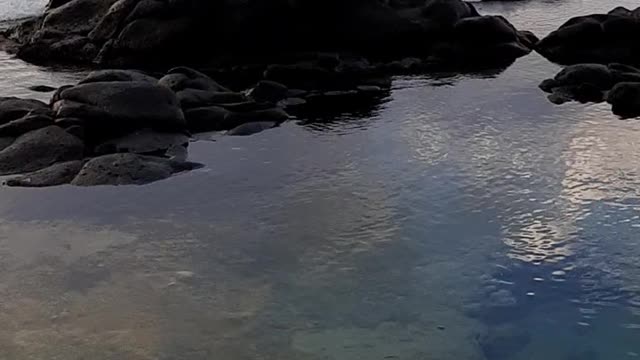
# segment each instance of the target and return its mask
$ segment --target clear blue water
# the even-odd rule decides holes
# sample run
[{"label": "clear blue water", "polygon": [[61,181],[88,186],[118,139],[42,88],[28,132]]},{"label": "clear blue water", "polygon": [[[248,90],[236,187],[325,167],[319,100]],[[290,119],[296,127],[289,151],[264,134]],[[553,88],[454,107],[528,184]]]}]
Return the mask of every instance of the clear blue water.
[{"label": "clear blue water", "polygon": [[[190,144],[190,158],[207,164],[206,168],[143,187],[0,189],[0,358],[7,359],[412,359],[544,359],[557,360],[634,359],[640,356],[640,162],[640,121],[616,119],[605,104],[554,106],[536,86],[560,69],[532,53],[499,74],[395,78],[392,94],[365,113],[345,114],[319,124],[302,119],[248,138],[214,137]],[[481,12],[504,14],[517,25],[543,35],[572,16],[610,9],[619,3],[633,8],[633,1],[528,1],[480,4]],[[36,68],[8,58],[0,60],[7,76],[0,78],[1,95],[23,94],[31,83],[62,84],[80,75]]]}]

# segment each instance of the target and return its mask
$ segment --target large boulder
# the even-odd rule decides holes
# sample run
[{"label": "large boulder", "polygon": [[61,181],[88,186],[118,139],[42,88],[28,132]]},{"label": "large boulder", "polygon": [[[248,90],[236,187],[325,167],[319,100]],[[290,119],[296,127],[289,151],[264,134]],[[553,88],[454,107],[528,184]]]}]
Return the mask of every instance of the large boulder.
[{"label": "large boulder", "polygon": [[640,32],[640,17],[636,16],[640,12],[640,8],[633,11],[619,7],[606,14],[597,14],[576,17],[571,19],[544,38],[536,46],[536,50],[550,60],[562,64],[589,63],[598,63],[607,64],[613,62],[618,62],[636,64],[640,63],[640,45],[636,40]]},{"label": "large boulder", "polygon": [[165,179],[176,173],[192,170],[202,166],[196,163],[174,160],[151,156],[132,154],[112,154],[94,158],[88,161],[73,180],[71,184],[79,186],[114,185],[141,185]]},{"label": "large boulder", "polygon": [[56,163],[82,159],[84,151],[84,145],[81,140],[56,126],[50,126],[30,132],[20,136],[10,145],[0,152],[0,175],[5,175],[23,173],[36,171],[50,166]]},{"label": "large boulder", "polygon": [[82,84],[63,90],[59,95],[59,99],[54,105],[57,121],[61,119],[78,119],[78,125],[84,126],[86,135],[91,142],[123,135],[136,130],[147,128],[167,132],[180,132],[186,130],[186,122],[175,93],[166,87],[145,81],[111,82],[91,82]]},{"label": "large boulder", "polygon": [[[21,44],[18,56],[36,62],[81,62],[105,65],[149,67],[179,63],[208,63],[215,59],[241,55],[264,64],[290,53],[333,51],[345,53],[357,53],[373,57],[398,59],[410,56],[427,56],[444,41],[456,41],[455,29],[484,38],[484,53],[495,51],[495,57],[513,58],[526,53],[520,42],[513,39],[513,33],[495,32],[495,24],[489,24],[492,20],[479,20],[480,25],[459,24],[462,20],[480,17],[474,6],[461,0],[392,1],[382,0],[325,1],[313,0],[279,0],[257,1],[217,0],[162,1],[158,0],[72,0],[58,6],[50,6],[43,16],[13,28],[9,33],[10,37]],[[479,28],[481,32],[467,32],[462,28]]]}]

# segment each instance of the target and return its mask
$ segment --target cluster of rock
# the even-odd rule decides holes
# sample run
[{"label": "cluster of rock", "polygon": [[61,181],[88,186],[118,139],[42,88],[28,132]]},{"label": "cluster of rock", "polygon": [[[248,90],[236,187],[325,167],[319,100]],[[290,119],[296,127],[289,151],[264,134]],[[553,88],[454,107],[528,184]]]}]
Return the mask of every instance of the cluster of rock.
[{"label": "cluster of rock", "polygon": [[607,65],[597,64],[577,64],[568,66],[561,71],[552,79],[548,79],[539,84],[542,90],[551,93],[548,99],[557,105],[568,101],[591,102],[599,102],[606,101],[612,105],[612,111],[617,115],[624,117],[631,117],[640,116],[640,69],[626,65],[615,63]]},{"label": "cluster of rock", "polygon": [[640,43],[636,40],[640,34],[640,9],[630,10],[623,7],[618,7],[606,14],[594,14],[572,18],[555,31],[544,38],[536,45],[536,51],[550,60],[561,64],[594,63],[608,64],[613,63],[640,64]]},{"label": "cluster of rock", "polygon": [[317,107],[333,108],[342,103],[356,104],[386,95],[390,81],[374,76],[363,59],[342,60],[327,55],[312,61],[268,66],[262,79],[249,89],[241,92],[229,89],[202,73],[187,67],[174,68],[159,79],[142,72],[131,70],[101,70],[93,72],[75,86],[64,86],[56,90],[49,105],[32,99],[0,98],[0,175],[24,174],[5,182],[12,186],[47,186],[64,184],[83,185],[103,185],[142,184],[166,178],[176,173],[197,168],[201,165],[186,161],[186,148],[194,132],[226,131],[226,135],[249,135],[275,127],[290,118],[289,112],[300,112]]},{"label": "cluster of rock", "polygon": [[348,52],[391,61],[409,57],[416,57],[443,64],[474,67],[509,63],[531,51],[537,40],[533,34],[516,30],[507,20],[499,16],[480,16],[473,5],[460,0],[426,0],[420,1],[398,0],[176,0],[51,0],[45,13],[8,31],[6,35],[18,43],[18,57],[37,63],[95,63],[103,66],[136,67],[165,64],[210,64],[230,54],[236,61],[243,55],[249,55],[253,62],[260,57],[266,63],[275,57],[306,52]]},{"label": "cluster of rock", "polygon": [[567,66],[553,78],[542,82],[539,88],[550,93],[549,100],[558,104],[569,101],[590,102],[599,102],[606,101],[612,105],[612,111],[617,115],[624,117],[640,116],[640,70],[633,66],[640,65],[640,44],[636,41],[640,33],[640,9],[630,10],[623,7],[618,7],[606,14],[595,14],[572,18],[555,31],[544,38],[536,45],[536,51],[550,60]]}]

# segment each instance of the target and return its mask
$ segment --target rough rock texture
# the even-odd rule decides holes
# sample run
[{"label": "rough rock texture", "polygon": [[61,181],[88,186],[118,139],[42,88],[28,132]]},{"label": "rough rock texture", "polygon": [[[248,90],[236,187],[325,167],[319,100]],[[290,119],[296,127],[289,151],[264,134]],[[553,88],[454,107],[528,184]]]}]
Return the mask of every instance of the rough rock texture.
[{"label": "rough rock texture", "polygon": [[622,117],[635,117],[640,116],[640,82],[622,82],[615,85],[608,93],[606,99],[607,102],[612,105],[612,109],[613,113]]},{"label": "rough rock texture", "polygon": [[53,105],[57,119],[79,119],[79,123],[84,126],[87,137],[92,141],[123,135],[136,130],[147,128],[162,131],[178,132],[186,129],[186,123],[176,95],[168,88],[144,81],[133,81],[119,82],[95,82],[85,83],[63,90],[60,94],[60,99]]},{"label": "rough rock texture", "polygon": [[618,7],[607,14],[597,14],[576,17],[571,19],[539,42],[536,46],[536,50],[551,61],[563,64],[590,63],[600,63],[605,64],[616,62],[634,64],[640,64],[640,44],[636,41],[640,31],[640,8],[632,11],[622,7]]},{"label": "rough rock texture", "polygon": [[152,154],[164,155],[170,149],[180,146],[187,146],[189,141],[189,137],[183,134],[175,133],[162,133],[149,130],[142,130],[140,131],[126,135],[120,138],[109,140],[97,146],[94,152],[98,154],[119,153]]},{"label": "rough rock texture", "polygon": [[195,163],[171,160],[157,157],[132,154],[112,154],[94,158],[88,161],[73,180],[71,184],[79,186],[112,185],[127,185],[131,184],[140,185],[153,182],[167,178],[176,173],[195,169],[201,166]]},{"label": "rough rock texture", "polygon": [[39,18],[28,21],[9,31],[9,37],[21,44],[18,56],[34,62],[75,62],[122,66],[149,66],[163,62],[167,64],[206,62],[229,55],[248,55],[252,58],[272,59],[283,54],[325,51],[361,53],[369,56],[399,59],[409,56],[426,57],[437,52],[438,58],[454,56],[461,63],[461,56],[471,56],[472,61],[507,63],[531,50],[531,36],[518,31],[500,17],[480,17],[474,6],[459,0],[398,1],[370,0],[339,1],[335,0],[271,0],[259,1],[213,0],[170,1],[150,0],[70,0],[61,5],[52,0],[47,12]]},{"label": "rough rock texture", "polygon": [[356,106],[387,95],[390,87],[390,80],[379,77],[378,72],[365,59],[353,57],[343,59],[337,55],[324,57],[300,65],[282,66],[286,71],[285,80],[299,81],[311,69],[320,68],[333,79],[324,83],[322,90],[300,90],[269,80],[257,80],[251,88],[235,92],[215,81],[201,72],[186,67],[175,68],[159,79],[138,71],[126,70],[102,70],[93,72],[76,85],[64,86],[56,90],[49,105],[36,101],[12,98],[0,98],[0,174],[27,174],[8,180],[6,185],[31,187],[50,186],[70,183],[83,186],[94,185],[144,184],[166,178],[176,173],[197,168],[198,164],[186,162],[190,133],[227,130],[226,135],[245,136],[252,135],[277,126],[291,118],[283,107],[302,112],[307,108],[335,109],[344,106]]},{"label": "rough rock texture", "polygon": [[608,65],[594,64],[579,64],[568,66],[559,73],[552,79],[547,79],[540,84],[541,89],[550,93],[549,100],[558,104],[573,100],[581,102],[601,102],[605,100],[612,105],[612,110],[615,114],[625,117],[634,117],[640,115],[640,69],[626,65],[613,63]]},{"label": "rough rock texture", "polygon": [[70,183],[76,176],[82,167],[84,163],[82,160],[76,160],[67,162],[57,163],[43,169],[24,175],[13,178],[6,181],[6,185],[16,187],[42,187],[62,185]]},{"label": "rough rock texture", "polygon": [[27,133],[19,137],[10,145],[0,152],[0,174],[3,175],[23,173],[36,171],[42,169],[58,162],[64,162],[83,158],[84,145],[81,140],[56,126],[50,126]]}]

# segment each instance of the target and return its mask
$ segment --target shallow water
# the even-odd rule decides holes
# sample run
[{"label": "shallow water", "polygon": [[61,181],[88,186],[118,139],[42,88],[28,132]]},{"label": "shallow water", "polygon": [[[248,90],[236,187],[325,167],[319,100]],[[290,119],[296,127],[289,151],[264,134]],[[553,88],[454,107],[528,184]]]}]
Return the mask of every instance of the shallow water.
[{"label": "shallow water", "polygon": [[[392,94],[364,112],[343,115],[319,124],[302,119],[248,138],[217,137],[190,145],[190,158],[208,165],[203,169],[144,187],[94,188],[0,189],[0,330],[0,359],[460,359],[550,359],[554,360],[633,359],[640,356],[640,246],[636,233],[640,225],[640,121],[616,119],[605,104],[553,106],[536,86],[559,69],[533,53],[499,74],[395,78]],[[530,29],[541,36],[574,15],[608,10],[614,6],[603,1],[531,1],[479,5],[484,13],[503,13],[519,27]],[[79,74],[43,70],[3,57],[0,64],[8,75],[0,78],[1,95],[28,95],[28,85],[71,83]]]}]

